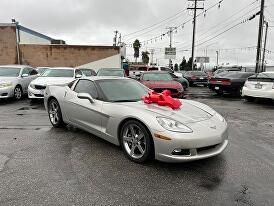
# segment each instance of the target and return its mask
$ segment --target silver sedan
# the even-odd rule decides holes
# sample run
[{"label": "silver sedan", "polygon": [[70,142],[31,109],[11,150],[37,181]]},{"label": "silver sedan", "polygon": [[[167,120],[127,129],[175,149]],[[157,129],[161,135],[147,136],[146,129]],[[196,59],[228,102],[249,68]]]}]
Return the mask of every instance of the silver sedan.
[{"label": "silver sedan", "polygon": [[37,71],[31,67],[26,65],[2,65],[4,66],[0,66],[0,99],[10,98],[13,97],[17,100],[21,99],[23,95],[27,93],[27,89],[31,81],[37,78]]},{"label": "silver sedan", "polygon": [[227,123],[223,117],[211,108],[204,104],[195,101],[187,100],[182,100],[182,105],[179,109],[175,110],[165,106],[160,106],[156,104],[147,104],[142,101],[142,97],[148,94],[149,89],[138,82],[131,79],[117,77],[91,77],[77,80],[71,83],[67,86],[49,86],[46,88],[44,101],[49,117],[51,124],[55,127],[59,127],[69,124],[87,131],[116,145],[121,146],[128,158],[136,162],[143,162],[152,157],[158,160],[168,162],[183,162],[197,160],[211,157],[219,154],[226,148],[228,141]]}]

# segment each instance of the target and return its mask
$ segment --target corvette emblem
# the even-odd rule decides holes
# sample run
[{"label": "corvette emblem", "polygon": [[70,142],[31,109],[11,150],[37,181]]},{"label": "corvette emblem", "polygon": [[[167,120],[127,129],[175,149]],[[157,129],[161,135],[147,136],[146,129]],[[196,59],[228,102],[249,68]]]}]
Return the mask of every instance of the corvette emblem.
[{"label": "corvette emblem", "polygon": [[213,129],[217,129],[217,127],[216,126],[212,126],[209,128]]}]

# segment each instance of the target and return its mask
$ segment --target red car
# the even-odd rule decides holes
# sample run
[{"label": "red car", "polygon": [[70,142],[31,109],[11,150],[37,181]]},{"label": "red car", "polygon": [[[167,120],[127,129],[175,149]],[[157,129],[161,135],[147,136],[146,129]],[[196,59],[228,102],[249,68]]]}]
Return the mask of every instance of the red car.
[{"label": "red car", "polygon": [[173,80],[172,76],[167,72],[155,71],[151,71],[153,72],[145,72],[141,74],[140,78],[140,82],[149,88],[155,91],[155,92],[159,92],[159,93],[165,90],[167,90],[171,91],[171,95],[172,97],[181,98],[184,96],[184,90],[182,86],[179,82]]}]

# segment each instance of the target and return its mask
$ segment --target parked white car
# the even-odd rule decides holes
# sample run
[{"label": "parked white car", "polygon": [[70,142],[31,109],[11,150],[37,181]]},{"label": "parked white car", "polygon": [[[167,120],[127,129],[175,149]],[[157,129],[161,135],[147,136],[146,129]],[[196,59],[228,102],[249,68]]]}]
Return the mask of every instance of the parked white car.
[{"label": "parked white car", "polygon": [[274,72],[261,72],[263,73],[256,74],[252,76],[247,79],[244,86],[242,90],[242,96],[248,101],[252,101],[256,99],[257,98],[262,98],[273,99],[274,101]]},{"label": "parked white car", "polygon": [[28,88],[28,97],[31,99],[43,99],[44,97],[44,91],[47,85],[64,85],[69,83],[73,81],[77,78],[81,78],[83,75],[80,69],[73,68],[67,67],[54,67],[56,68],[51,68],[47,70],[39,77],[30,83],[29,87]]},{"label": "parked white car", "polygon": [[13,97],[17,100],[19,100],[22,98],[23,94],[27,93],[28,85],[29,87],[30,82],[36,78],[37,78],[37,71],[31,67],[26,65],[4,65],[0,66],[0,99],[10,98]]}]

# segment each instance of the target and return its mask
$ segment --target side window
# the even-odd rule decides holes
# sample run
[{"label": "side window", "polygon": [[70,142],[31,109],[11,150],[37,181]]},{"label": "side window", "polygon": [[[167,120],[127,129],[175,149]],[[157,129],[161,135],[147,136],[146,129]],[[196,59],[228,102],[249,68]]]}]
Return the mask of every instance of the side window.
[{"label": "side window", "polygon": [[98,93],[94,83],[92,81],[86,80],[79,80],[74,90],[77,93],[87,93],[91,95],[94,99],[97,99],[98,97]]},{"label": "side window", "polygon": [[29,75],[37,75],[38,73],[35,69],[31,68],[29,68]]},{"label": "side window", "polygon": [[22,72],[22,75],[27,74],[29,75],[29,68],[24,68]]},{"label": "side window", "polygon": [[75,76],[78,75],[83,75],[81,71],[82,70],[76,69],[75,72]]}]

